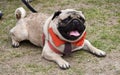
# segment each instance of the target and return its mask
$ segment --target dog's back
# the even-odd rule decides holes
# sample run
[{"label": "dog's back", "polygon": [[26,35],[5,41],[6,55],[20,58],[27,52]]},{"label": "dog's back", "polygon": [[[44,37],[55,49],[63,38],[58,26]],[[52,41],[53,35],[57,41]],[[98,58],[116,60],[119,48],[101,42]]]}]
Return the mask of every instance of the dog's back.
[{"label": "dog's back", "polygon": [[45,22],[48,17],[47,15],[40,13],[32,13],[26,16],[26,12],[24,8],[20,7],[21,8],[17,8],[15,12],[15,14],[17,21],[16,26],[14,27],[10,30],[10,34],[12,39],[12,44],[14,47],[18,47],[20,42],[24,40],[29,40],[29,41],[37,46],[42,46],[42,39],[43,29],[42,31],[43,27],[43,26]]}]

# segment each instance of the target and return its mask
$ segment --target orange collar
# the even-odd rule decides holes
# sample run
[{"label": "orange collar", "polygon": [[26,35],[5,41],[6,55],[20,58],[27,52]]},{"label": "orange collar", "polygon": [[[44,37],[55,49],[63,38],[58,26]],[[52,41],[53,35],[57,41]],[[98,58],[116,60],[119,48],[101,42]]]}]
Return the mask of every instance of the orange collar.
[{"label": "orange collar", "polygon": [[[51,36],[54,43],[57,48],[59,46],[66,43],[66,41],[62,40],[53,32],[52,28],[48,28],[50,29],[48,30],[50,34],[50,36]],[[84,40],[86,36],[86,31],[81,38],[81,39],[76,42],[71,43],[76,46],[82,46],[84,42]]]}]

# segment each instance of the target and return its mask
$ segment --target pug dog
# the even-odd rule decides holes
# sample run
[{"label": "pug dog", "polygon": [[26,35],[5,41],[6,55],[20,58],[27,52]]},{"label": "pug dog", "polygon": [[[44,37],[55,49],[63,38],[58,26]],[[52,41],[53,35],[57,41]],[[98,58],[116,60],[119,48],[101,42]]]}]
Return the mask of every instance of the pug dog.
[{"label": "pug dog", "polygon": [[[22,7],[20,7],[16,9],[15,14],[17,21],[16,26],[11,29],[10,32],[10,36],[12,40],[12,46],[15,47],[19,47],[21,41],[28,40],[32,43],[37,46],[39,46],[43,47],[42,53],[42,57],[46,58],[45,59],[53,61],[57,63],[61,69],[66,69],[70,68],[70,64],[61,57],[63,56],[70,56],[72,52],[82,49],[82,50],[86,50],[98,56],[106,56],[106,53],[103,51],[99,49],[98,49],[91,44],[86,38],[86,33],[85,17],[82,11],[78,11],[73,9],[69,9],[61,10],[55,12],[51,15],[40,13],[32,13],[26,16],[26,12],[24,8]],[[26,2],[22,2],[33,12],[35,12],[36,11],[31,9],[34,9]],[[26,0],[21,0],[24,1]]]},{"label": "pug dog", "polygon": [[70,64],[61,57],[64,55],[69,55],[74,51],[79,50],[81,49],[86,50],[96,55],[101,56],[105,56],[106,54],[105,52],[99,49],[98,49],[91,44],[86,38],[86,32],[85,17],[82,12],[83,11],[72,10],[74,9],[69,9],[61,10],[57,11],[50,16],[42,13],[32,13],[26,16],[26,11],[24,10],[25,9],[21,7],[16,9],[15,13],[17,20],[16,26],[14,27],[10,30],[10,34],[12,41],[12,43],[13,47],[17,47],[19,46],[21,41],[25,40],[29,40],[32,43],[37,46],[39,46],[43,47],[42,54],[42,55],[45,59],[50,60],[56,62],[59,66],[59,67],[63,69],[67,69],[70,68]]},{"label": "pug dog", "polygon": [[91,44],[86,38],[86,32],[85,17],[82,12],[83,11],[79,11],[71,9],[64,9],[66,10],[61,10],[56,12],[46,20],[45,25],[43,27],[43,32],[45,37],[45,41],[42,54],[43,57],[49,60],[55,61],[60,67],[60,68],[64,69],[68,69],[70,66],[71,65],[60,56],[66,55],[70,55],[71,53],[71,52],[82,49],[85,50],[86,50],[98,56],[105,56],[106,54],[105,52],[99,49],[98,49]]}]

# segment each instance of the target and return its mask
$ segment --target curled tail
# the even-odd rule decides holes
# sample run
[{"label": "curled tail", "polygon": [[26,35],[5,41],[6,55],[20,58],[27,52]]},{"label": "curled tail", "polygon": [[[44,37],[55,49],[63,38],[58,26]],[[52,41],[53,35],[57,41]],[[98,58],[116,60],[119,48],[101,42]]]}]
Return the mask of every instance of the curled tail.
[{"label": "curled tail", "polygon": [[28,2],[32,0],[22,0],[22,1],[27,7],[28,8],[34,13],[38,13],[37,12]]},{"label": "curled tail", "polygon": [[15,16],[18,20],[25,17],[26,16],[26,12],[24,8],[22,7],[20,7],[16,9],[15,12]]}]

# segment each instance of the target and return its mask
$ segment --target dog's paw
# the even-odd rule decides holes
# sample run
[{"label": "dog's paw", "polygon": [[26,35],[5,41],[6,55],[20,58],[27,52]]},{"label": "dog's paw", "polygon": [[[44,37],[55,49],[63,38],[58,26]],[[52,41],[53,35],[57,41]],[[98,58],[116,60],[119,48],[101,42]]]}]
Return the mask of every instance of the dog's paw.
[{"label": "dog's paw", "polygon": [[103,50],[98,50],[96,53],[97,56],[104,57],[106,56],[106,52],[102,51]]},{"label": "dog's paw", "polygon": [[58,63],[60,68],[64,70],[69,69],[70,68],[70,64],[68,62],[64,61]]},{"label": "dog's paw", "polygon": [[18,48],[20,46],[19,42],[14,42],[16,41],[12,42],[12,47],[14,48]]}]

